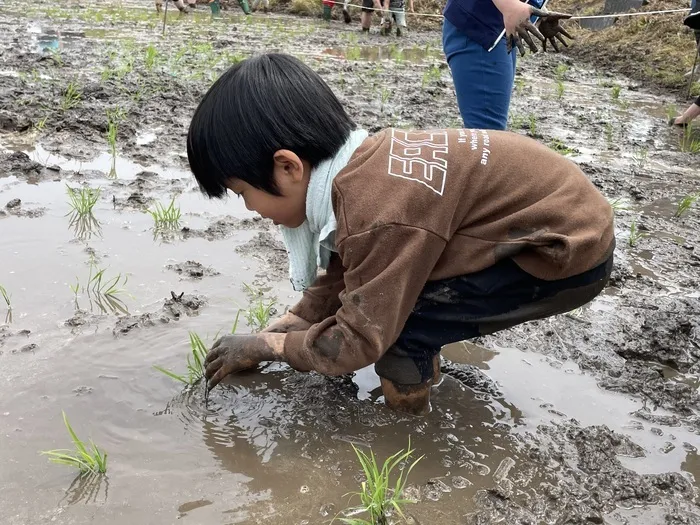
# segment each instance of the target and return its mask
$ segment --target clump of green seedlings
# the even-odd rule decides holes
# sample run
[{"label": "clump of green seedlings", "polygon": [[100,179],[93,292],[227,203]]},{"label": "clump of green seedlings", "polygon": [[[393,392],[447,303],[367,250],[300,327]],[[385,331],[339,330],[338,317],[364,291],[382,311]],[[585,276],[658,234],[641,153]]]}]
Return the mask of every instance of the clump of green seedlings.
[{"label": "clump of green seedlings", "polygon": [[558,99],[562,99],[565,92],[564,77],[569,67],[565,64],[561,63],[555,68],[555,72],[556,94]]},{"label": "clump of green seedlings", "polygon": [[612,87],[611,92],[611,97],[613,101],[617,101],[619,100],[622,88],[620,85],[616,84],[615,83]]},{"label": "clump of green seedlings", "polygon": [[628,243],[630,247],[635,247],[641,239],[648,236],[648,234],[641,231],[637,225],[636,219],[632,221],[630,228],[630,232],[629,236]]},{"label": "clump of green seedlings", "polygon": [[633,166],[634,170],[638,173],[642,171],[646,165],[648,158],[648,148],[644,147],[640,147],[632,154]]},{"label": "clump of green seedlings", "polygon": [[345,56],[347,60],[351,61],[355,61],[360,60],[361,56],[361,48],[358,46],[350,46],[346,51]]},{"label": "clump of green seedlings", "polygon": [[534,114],[530,114],[528,118],[528,125],[529,135],[534,138],[538,136],[538,132],[536,116]]},{"label": "clump of green seedlings", "polygon": [[613,122],[607,121],[605,124],[605,133],[606,141],[608,145],[612,145],[613,144],[614,134],[614,127],[612,123]]},{"label": "clump of green seedlings", "polygon": [[438,65],[433,65],[423,73],[421,87],[423,90],[428,85],[433,82],[439,81],[441,77],[441,71]]},{"label": "clump of green seedlings", "polygon": [[576,150],[569,147],[559,139],[552,139],[549,144],[549,147],[555,151],[563,155],[569,155],[576,152]]},{"label": "clump of green seedlings", "polygon": [[526,86],[526,82],[524,78],[520,77],[516,77],[514,83],[516,94],[521,95],[524,91]]},{"label": "clump of green seedlings", "polygon": [[[365,479],[361,484],[360,490],[350,495],[359,497],[360,504],[343,511],[344,517],[335,519],[347,525],[387,525],[392,514],[396,513],[401,519],[406,520],[403,510],[404,505],[416,502],[405,498],[403,494],[408,477],[413,469],[423,456],[411,462],[411,457],[414,451],[411,447],[410,440],[407,449],[398,452],[386,459],[380,467],[372,450],[368,454],[353,445],[353,449],[360,463]],[[396,470],[400,471],[396,480],[392,480],[393,475]]]},{"label": "clump of green seedlings", "polygon": [[674,214],[674,217],[679,218],[683,216],[700,198],[700,192],[696,193],[692,193],[687,195],[678,203],[677,208]]},{"label": "clump of green seedlings", "polygon": [[56,450],[42,451],[41,454],[47,456],[51,462],[77,468],[80,472],[80,476],[89,475],[105,474],[107,470],[107,454],[103,451],[91,440],[87,444],[78,437],[68,421],[66,414],[62,412],[64,423],[73,443],[75,449],[60,449]]},{"label": "clump of green seedlings", "polygon": [[384,107],[390,98],[391,92],[388,88],[384,87],[383,87],[380,93],[381,104],[380,111],[382,114],[384,111]]},{"label": "clump of green seedlings", "polygon": [[526,120],[524,116],[517,114],[511,113],[510,118],[511,123],[509,127],[513,130],[522,129],[526,127]]},{"label": "clump of green seedlings", "polygon": [[154,229],[157,231],[171,231],[179,228],[181,214],[180,207],[175,205],[175,199],[173,198],[167,207],[160,203],[156,203],[153,210],[148,210],[148,212],[154,220]]},{"label": "clump of green seedlings", "polygon": [[692,127],[689,125],[684,128],[683,134],[681,138],[680,144],[680,148],[682,152],[696,154],[700,153],[700,136],[696,136]]},{"label": "clump of green seedlings", "polygon": [[100,197],[101,193],[101,188],[95,188],[86,187],[78,188],[73,188],[67,185],[67,192],[69,199],[68,203],[71,209],[70,215],[74,214],[81,217],[92,215],[93,209]]},{"label": "clump of green seedlings", "polygon": [[77,106],[80,102],[82,98],[82,95],[77,86],[75,82],[71,81],[64,92],[61,102],[61,109],[64,111],[71,109]]},{"label": "clump of green seedlings", "polygon": [[146,48],[145,53],[145,58],[144,60],[146,69],[151,72],[155,66],[157,62],[158,57],[158,53],[157,49],[153,44],[149,44]]},{"label": "clump of green seedlings", "polygon": [[264,292],[249,285],[244,283],[244,287],[249,297],[249,303],[248,307],[245,311],[246,322],[253,332],[257,332],[261,331],[267,327],[271,318],[276,312],[274,306],[275,302],[275,298],[265,298]]},{"label": "clump of green seedlings", "polygon": [[91,263],[89,276],[85,285],[81,285],[80,280],[76,277],[76,283],[69,286],[74,295],[76,309],[79,309],[78,296],[81,291],[86,293],[91,305],[97,306],[100,311],[104,313],[117,313],[128,314],[128,310],[124,302],[121,298],[122,295],[130,296],[124,287],[128,282],[128,275],[124,275],[120,273],[111,278],[106,278],[106,269],[98,269],[94,263]]}]

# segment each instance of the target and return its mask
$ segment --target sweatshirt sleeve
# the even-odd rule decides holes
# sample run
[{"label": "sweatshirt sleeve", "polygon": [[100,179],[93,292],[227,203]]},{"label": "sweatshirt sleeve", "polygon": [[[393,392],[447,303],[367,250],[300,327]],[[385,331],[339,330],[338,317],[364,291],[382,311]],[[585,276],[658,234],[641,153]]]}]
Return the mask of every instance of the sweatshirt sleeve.
[{"label": "sweatshirt sleeve", "polygon": [[319,276],[309,288],[305,290],[300,301],[290,309],[292,313],[312,324],[317,323],[334,314],[341,306],[339,295],[345,287],[344,278],[345,269],[338,254],[333,252],[330,259],[329,265],[325,273]]},{"label": "sweatshirt sleeve", "polygon": [[424,229],[409,226],[389,224],[347,237],[338,246],[343,256],[345,293],[340,296],[342,305],[336,313],[304,331],[287,334],[284,346],[285,359],[297,370],[314,370],[327,375],[340,375],[360,369],[377,361],[397,339],[446,244],[443,239]]}]

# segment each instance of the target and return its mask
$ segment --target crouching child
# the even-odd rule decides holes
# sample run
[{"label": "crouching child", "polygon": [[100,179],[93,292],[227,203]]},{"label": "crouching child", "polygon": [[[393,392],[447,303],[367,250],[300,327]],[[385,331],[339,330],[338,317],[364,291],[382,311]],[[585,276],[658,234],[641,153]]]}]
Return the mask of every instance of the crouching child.
[{"label": "crouching child", "polygon": [[294,369],[341,376],[374,363],[388,407],[416,414],[428,412],[431,387],[439,378],[439,351],[446,344],[488,334],[529,321],[570,311],[592,300],[606,285],[614,259],[613,213],[609,204],[575,164],[531,139],[508,132],[470,129],[418,130],[387,129],[371,136],[355,125],[331,90],[316,73],[292,56],[264,53],[233,66],[216,81],[198,105],[187,134],[188,161],[203,193],[220,199],[230,192],[245,200],[246,207],[280,225],[290,260],[290,278],[295,289],[304,291],[301,300],[262,334],[225,336],[216,341],[206,359],[206,376],[212,388],[227,376],[266,361],[285,361]]}]

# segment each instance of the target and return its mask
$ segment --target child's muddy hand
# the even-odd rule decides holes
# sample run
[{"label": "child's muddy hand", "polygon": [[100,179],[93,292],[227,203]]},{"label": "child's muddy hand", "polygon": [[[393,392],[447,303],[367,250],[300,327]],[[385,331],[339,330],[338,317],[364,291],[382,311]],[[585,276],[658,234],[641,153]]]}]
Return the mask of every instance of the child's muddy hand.
[{"label": "child's muddy hand", "polygon": [[258,340],[255,336],[241,335],[227,335],[216,341],[206,357],[205,362],[205,376],[208,381],[208,386],[211,390],[227,375],[252,368],[264,360],[259,348]]},{"label": "child's muddy hand", "polygon": [[567,43],[563,38],[573,39],[574,37],[565,30],[560,24],[561,20],[569,19],[573,15],[553,12],[549,12],[540,19],[538,24],[538,28],[544,39],[542,42],[544,52],[546,49],[548,40],[555,52],[559,52],[558,41],[565,47],[569,47]]},{"label": "child's muddy hand", "polygon": [[284,333],[296,331],[304,331],[309,329],[312,324],[298,316],[290,312],[289,312],[284,315],[272,323],[265,329],[261,332],[276,333]]}]

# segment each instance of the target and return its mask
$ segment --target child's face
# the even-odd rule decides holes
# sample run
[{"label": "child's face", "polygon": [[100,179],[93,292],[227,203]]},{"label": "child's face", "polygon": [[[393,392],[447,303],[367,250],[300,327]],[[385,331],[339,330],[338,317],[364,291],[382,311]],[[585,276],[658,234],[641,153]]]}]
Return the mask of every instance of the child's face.
[{"label": "child's face", "polygon": [[290,150],[280,150],[274,154],[273,176],[282,196],[276,196],[256,188],[238,178],[233,178],[228,181],[227,186],[231,191],[243,198],[247,209],[256,212],[265,218],[271,219],[275,224],[293,228],[300,226],[306,219],[306,199],[310,170],[310,166]]}]

